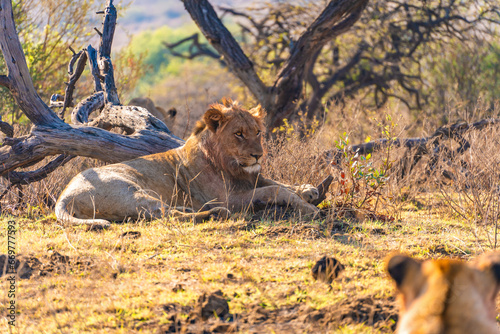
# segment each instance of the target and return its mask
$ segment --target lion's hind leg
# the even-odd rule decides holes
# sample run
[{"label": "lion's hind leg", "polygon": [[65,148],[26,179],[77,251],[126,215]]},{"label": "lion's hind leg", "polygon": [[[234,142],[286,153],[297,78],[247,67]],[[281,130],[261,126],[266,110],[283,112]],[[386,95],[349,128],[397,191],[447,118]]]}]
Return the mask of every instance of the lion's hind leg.
[{"label": "lion's hind leg", "polygon": [[176,207],[169,207],[168,205],[144,192],[138,192],[135,196],[138,206],[138,210],[141,216],[147,219],[161,219],[166,217],[175,219],[182,222],[189,221],[193,221],[196,225],[212,218],[219,219],[227,219],[231,213],[227,208],[221,207],[216,207],[208,210],[195,212],[194,210],[188,207],[184,207],[180,206]]},{"label": "lion's hind leg", "polygon": [[[222,219],[226,219],[230,216],[230,212],[227,208],[221,207],[216,207],[209,210],[196,212],[192,212],[191,208],[177,207],[169,210],[169,215],[174,218],[180,221],[189,221],[193,220],[196,225],[212,218],[218,219],[218,218]],[[185,212],[190,210],[191,212]]]}]

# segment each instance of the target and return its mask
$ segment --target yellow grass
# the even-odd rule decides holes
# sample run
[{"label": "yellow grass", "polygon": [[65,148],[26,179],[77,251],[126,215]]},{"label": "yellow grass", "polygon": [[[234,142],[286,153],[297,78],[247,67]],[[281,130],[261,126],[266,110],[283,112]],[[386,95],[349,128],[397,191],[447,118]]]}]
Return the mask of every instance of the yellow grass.
[{"label": "yellow grass", "polygon": [[[193,307],[201,294],[221,290],[229,303],[231,314],[242,315],[256,305],[264,309],[275,310],[297,305],[318,310],[364,296],[392,305],[393,288],[384,271],[384,258],[392,251],[402,251],[422,258],[450,256],[471,257],[481,251],[475,239],[458,221],[442,219],[433,207],[417,210],[410,204],[402,211],[402,220],[388,223],[368,221],[364,222],[349,221],[350,227],[347,231],[330,232],[323,227],[333,222],[326,221],[300,222],[295,220],[281,221],[257,221],[250,224],[248,219],[237,218],[224,222],[212,221],[199,225],[163,220],[148,222],[113,224],[110,229],[98,232],[76,227],[62,227],[50,216],[38,221],[9,217],[1,218],[0,240],[7,240],[7,220],[12,219],[18,223],[17,250],[19,255],[38,258],[49,269],[44,277],[35,272],[30,279],[18,280],[17,311],[16,328],[8,326],[5,318],[0,319],[0,331],[18,333],[129,333],[133,332],[150,333],[167,330],[171,322],[170,316],[163,306],[172,303]],[[334,256],[346,266],[345,272],[329,287],[323,283],[315,282],[310,273],[312,266],[323,255]],[[368,324],[352,322],[346,325],[332,323],[322,332],[341,333],[365,333],[388,332],[388,328],[377,328]],[[297,227],[298,234],[291,227],[287,232],[269,233],[278,226],[299,227],[307,223],[325,235],[312,238]],[[55,252],[69,256],[70,263],[55,269],[48,265]],[[270,322],[253,328],[258,332],[290,332],[278,324]],[[5,314],[7,302],[7,282],[0,294],[0,313]],[[252,332],[251,327],[243,323],[239,325],[239,332]],[[141,235],[135,239],[123,234],[128,231],[137,231]],[[297,332],[309,332],[307,327],[297,325]],[[2,241],[1,253],[7,253],[7,243]],[[183,288],[177,292],[172,289],[180,284]]]}]

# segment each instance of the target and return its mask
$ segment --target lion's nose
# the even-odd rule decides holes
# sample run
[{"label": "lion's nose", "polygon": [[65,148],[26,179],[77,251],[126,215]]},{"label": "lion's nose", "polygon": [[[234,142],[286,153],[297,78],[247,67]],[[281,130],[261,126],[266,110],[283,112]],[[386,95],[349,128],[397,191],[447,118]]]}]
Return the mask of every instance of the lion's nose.
[{"label": "lion's nose", "polygon": [[256,159],[256,161],[260,161],[259,160],[262,156],[262,154],[252,154],[250,155]]}]

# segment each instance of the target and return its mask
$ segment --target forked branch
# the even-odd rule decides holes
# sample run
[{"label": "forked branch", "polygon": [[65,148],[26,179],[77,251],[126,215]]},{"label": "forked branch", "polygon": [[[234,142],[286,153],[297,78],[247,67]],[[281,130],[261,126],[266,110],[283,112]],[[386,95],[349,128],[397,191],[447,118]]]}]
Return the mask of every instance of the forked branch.
[{"label": "forked branch", "polygon": [[240,80],[246,84],[252,94],[263,104],[265,108],[270,110],[270,101],[267,101],[268,89],[257,74],[252,63],[245,54],[230,32],[227,29],[220,20],[212,6],[207,0],[184,0],[184,6],[209,42],[223,57],[228,66],[231,70]]},{"label": "forked branch", "polygon": [[[118,162],[178,147],[184,143],[181,139],[172,135],[165,125],[144,110],[134,113],[130,107],[115,107],[119,102],[114,82],[110,52],[116,18],[116,10],[110,0],[107,6],[99,54],[90,46],[83,51],[73,56],[69,66],[70,80],[67,89],[64,104],[67,108],[71,104],[72,90],[82,71],[87,57],[91,65],[92,72],[96,80],[96,89],[98,93],[78,104],[71,116],[75,126],[71,126],[63,121],[41,100],[34,88],[23,51],[16,32],[13,17],[11,0],[0,0],[0,45],[9,72],[7,76],[0,76],[0,85],[8,87],[22,110],[34,125],[29,135],[14,138],[12,126],[4,122],[0,122],[0,128],[7,136],[4,140],[4,145],[0,147],[0,176],[7,177],[19,184],[39,180],[74,156],[85,156],[109,162]],[[107,102],[107,111],[98,117],[99,122],[106,122],[105,115],[116,119],[114,126],[129,127],[129,136],[114,133],[95,127],[87,126],[89,113],[103,108]],[[41,169],[30,172],[16,172],[16,168],[32,166],[46,157],[60,155]],[[100,83],[104,84],[104,94]]]},{"label": "forked branch", "polygon": [[[196,33],[179,41],[175,43],[169,43],[163,42],[164,46],[169,50],[171,54],[177,57],[187,59],[192,59],[201,56],[207,56],[214,59],[220,60],[221,64],[225,66],[225,63],[220,59],[220,55],[215,52],[211,51],[206,45],[199,42],[199,35],[200,34]],[[188,54],[181,53],[176,51],[176,47],[186,43],[191,43],[188,48]]]}]

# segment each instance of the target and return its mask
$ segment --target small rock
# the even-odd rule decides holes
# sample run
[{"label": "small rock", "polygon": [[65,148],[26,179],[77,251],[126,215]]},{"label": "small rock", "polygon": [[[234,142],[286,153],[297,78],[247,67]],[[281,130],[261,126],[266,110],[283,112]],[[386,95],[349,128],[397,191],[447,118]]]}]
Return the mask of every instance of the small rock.
[{"label": "small rock", "polygon": [[210,294],[203,294],[198,300],[197,304],[196,309],[201,316],[204,321],[211,317],[216,316],[219,318],[224,319],[229,315],[229,306],[227,300],[223,296],[222,292],[220,290]]},{"label": "small rock", "polygon": [[324,282],[330,285],[336,277],[337,278],[339,275],[345,268],[339,261],[332,257],[323,256],[320,260],[319,259],[312,269],[312,275],[315,280],[319,280]]},{"label": "small rock", "polygon": [[185,290],[183,285],[181,284],[176,284],[172,289],[172,291],[177,293],[178,292],[184,292]]}]

